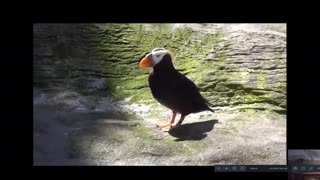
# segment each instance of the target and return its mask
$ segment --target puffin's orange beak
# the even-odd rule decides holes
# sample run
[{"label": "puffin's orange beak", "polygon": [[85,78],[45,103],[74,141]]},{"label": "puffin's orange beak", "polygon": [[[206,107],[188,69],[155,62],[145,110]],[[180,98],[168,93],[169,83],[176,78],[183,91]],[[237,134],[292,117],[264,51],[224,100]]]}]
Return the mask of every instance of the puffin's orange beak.
[{"label": "puffin's orange beak", "polygon": [[141,67],[139,68],[144,68],[153,67],[154,65],[153,61],[150,60],[146,57],[144,57],[140,62],[139,66]]}]

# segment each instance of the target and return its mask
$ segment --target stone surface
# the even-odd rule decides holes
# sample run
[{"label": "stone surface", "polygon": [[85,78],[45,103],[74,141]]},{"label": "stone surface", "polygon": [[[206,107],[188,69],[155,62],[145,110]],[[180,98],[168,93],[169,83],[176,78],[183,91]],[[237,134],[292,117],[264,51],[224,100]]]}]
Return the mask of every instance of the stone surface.
[{"label": "stone surface", "polygon": [[[76,108],[60,108],[66,106],[70,106],[69,100],[63,100],[61,94],[46,94],[46,97],[54,97],[55,103],[38,103],[34,105],[34,132],[33,141],[34,165],[151,165],[205,165],[228,164],[273,164],[286,164],[286,125],[285,116],[273,112],[263,111],[258,113],[248,112],[229,112],[211,113],[205,112],[188,116],[182,126],[168,133],[163,132],[155,127],[155,122],[162,122],[154,120],[150,122],[134,116],[123,115],[127,107],[120,106],[116,103],[93,97],[78,97],[82,99],[86,99],[88,104],[92,104],[93,108],[84,108],[80,110]],[[62,96],[72,100],[76,93],[67,93]],[[34,98],[39,98],[43,92],[39,91]],[[99,111],[96,107],[100,107],[104,105],[104,111]]]}]

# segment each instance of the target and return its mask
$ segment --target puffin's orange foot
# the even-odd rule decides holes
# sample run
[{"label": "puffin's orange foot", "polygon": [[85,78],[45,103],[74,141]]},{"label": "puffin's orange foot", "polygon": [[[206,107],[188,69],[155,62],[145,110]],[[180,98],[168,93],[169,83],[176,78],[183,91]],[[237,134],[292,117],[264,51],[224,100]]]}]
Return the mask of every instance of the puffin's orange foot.
[{"label": "puffin's orange foot", "polygon": [[166,123],[164,124],[158,125],[156,126],[160,128],[164,128],[172,125],[171,124],[171,123]]},{"label": "puffin's orange foot", "polygon": [[171,129],[172,124],[170,123],[166,123],[164,124],[158,125],[156,126],[162,130],[162,131],[167,132]]}]

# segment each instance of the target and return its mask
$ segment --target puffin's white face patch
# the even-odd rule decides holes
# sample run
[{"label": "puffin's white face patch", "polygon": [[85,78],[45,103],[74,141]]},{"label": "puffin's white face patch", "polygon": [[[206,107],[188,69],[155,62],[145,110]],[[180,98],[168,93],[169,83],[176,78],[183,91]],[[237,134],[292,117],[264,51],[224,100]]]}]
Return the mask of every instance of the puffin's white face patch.
[{"label": "puffin's white face patch", "polygon": [[[155,63],[156,64],[160,62],[166,54],[170,54],[170,56],[172,56],[170,52],[167,50],[163,48],[156,48],[154,49],[153,49],[151,53],[152,55],[152,57]],[[174,58],[172,57],[171,57],[172,59]]]}]

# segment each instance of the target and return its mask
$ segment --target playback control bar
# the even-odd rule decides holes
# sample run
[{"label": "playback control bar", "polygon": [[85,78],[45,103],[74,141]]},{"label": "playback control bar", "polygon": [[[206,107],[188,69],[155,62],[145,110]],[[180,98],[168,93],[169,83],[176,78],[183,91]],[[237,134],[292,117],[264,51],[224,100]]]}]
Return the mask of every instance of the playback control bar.
[{"label": "playback control bar", "polygon": [[215,165],[214,168],[215,168],[215,172],[284,172],[301,173],[320,172],[320,165],[273,165]]},{"label": "playback control bar", "polygon": [[287,165],[215,165],[215,172],[288,172],[289,169]]},{"label": "playback control bar", "polygon": [[295,173],[307,173],[316,172],[320,172],[320,165],[290,165],[290,172]]}]

